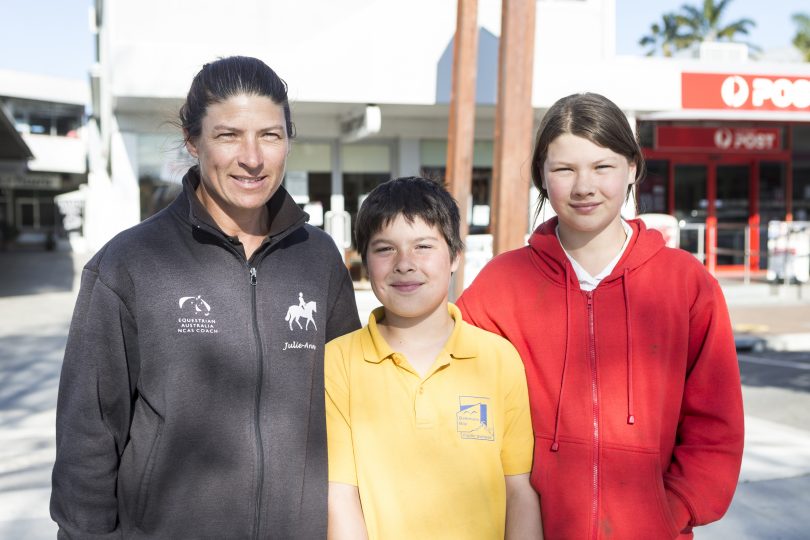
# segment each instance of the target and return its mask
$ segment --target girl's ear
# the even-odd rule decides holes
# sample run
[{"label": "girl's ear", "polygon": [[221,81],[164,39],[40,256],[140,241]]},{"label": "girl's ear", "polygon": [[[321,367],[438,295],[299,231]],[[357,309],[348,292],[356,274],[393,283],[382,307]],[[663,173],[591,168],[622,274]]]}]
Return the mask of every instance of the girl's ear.
[{"label": "girl's ear", "polygon": [[632,185],[636,183],[636,179],[637,165],[633,162],[629,163],[628,178],[628,185]]}]

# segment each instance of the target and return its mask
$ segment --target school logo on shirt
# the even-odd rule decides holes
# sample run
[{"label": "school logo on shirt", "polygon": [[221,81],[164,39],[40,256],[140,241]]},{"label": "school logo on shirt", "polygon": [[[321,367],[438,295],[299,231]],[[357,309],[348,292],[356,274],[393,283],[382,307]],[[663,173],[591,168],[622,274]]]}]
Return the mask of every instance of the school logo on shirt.
[{"label": "school logo on shirt", "polygon": [[494,441],[494,429],[490,415],[489,406],[490,398],[475,396],[459,396],[459,410],[456,414],[457,426],[457,431],[462,439],[469,439]]},{"label": "school logo on shirt", "polygon": [[210,317],[211,313],[211,305],[203,299],[201,295],[195,295],[181,297],[178,302],[179,309],[181,313],[177,320],[177,333],[215,334],[219,332],[216,326],[216,320]]}]

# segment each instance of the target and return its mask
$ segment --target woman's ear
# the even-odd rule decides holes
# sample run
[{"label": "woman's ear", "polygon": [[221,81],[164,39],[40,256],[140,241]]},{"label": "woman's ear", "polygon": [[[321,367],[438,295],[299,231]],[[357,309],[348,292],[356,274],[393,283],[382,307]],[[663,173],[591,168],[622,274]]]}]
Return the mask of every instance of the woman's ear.
[{"label": "woman's ear", "polygon": [[198,159],[198,153],[195,145],[187,130],[183,128],[183,134],[185,142],[185,146],[189,154],[194,158]]}]

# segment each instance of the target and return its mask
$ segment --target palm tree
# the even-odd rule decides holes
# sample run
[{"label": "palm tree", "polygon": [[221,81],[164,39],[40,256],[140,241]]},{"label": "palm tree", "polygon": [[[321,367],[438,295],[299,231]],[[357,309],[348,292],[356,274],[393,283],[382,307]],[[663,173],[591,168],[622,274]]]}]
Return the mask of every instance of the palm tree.
[{"label": "palm tree", "polygon": [[[681,12],[676,19],[679,27],[683,27],[686,31],[681,34],[682,48],[697,46],[704,41],[733,41],[738,34],[747,35],[756,24],[751,18],[743,18],[726,25],[721,24],[722,17],[731,0],[704,0],[702,9],[694,5],[684,4],[681,8]],[[757,50],[759,48],[749,44],[750,48]]]},{"label": "palm tree", "polygon": [[[702,41],[732,41],[739,35],[747,35],[756,24],[752,19],[743,18],[726,25],[721,24],[722,18],[731,0],[704,0],[701,7],[689,4],[682,5],[678,13],[665,13],[662,17],[661,23],[652,23],[649,34],[642,37],[638,43],[642,46],[651,48],[646,52],[648,56],[654,55],[659,49],[664,56],[671,56],[674,52],[698,46]],[[759,47],[746,42],[750,49],[757,51]]]},{"label": "palm tree", "polygon": [[652,23],[649,34],[642,37],[639,41],[639,45],[650,48],[645,55],[649,56],[653,56],[659,49],[664,57],[671,57],[673,53],[673,46],[677,51],[679,41],[677,15],[670,12],[662,15],[661,23]]},{"label": "palm tree", "polygon": [[810,61],[810,15],[802,13],[797,13],[792,16],[793,21],[797,26],[797,30],[792,42],[795,47],[802,53],[805,61]]}]

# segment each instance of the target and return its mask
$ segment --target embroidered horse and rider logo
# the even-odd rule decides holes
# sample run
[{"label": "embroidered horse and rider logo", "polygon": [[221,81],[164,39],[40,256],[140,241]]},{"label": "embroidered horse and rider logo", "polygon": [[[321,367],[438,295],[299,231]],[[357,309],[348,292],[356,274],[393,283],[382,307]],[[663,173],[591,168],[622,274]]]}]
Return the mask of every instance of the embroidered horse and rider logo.
[{"label": "embroidered horse and rider logo", "polygon": [[[308,330],[309,324],[311,323],[317,331],[317,327],[312,314],[317,312],[315,301],[304,302],[303,293],[299,291],[299,304],[289,306],[287,313],[285,317],[285,321],[289,321],[290,330],[293,330],[293,323],[296,323],[300,329]],[[302,318],[306,320],[305,326],[302,326],[300,319]]]}]

